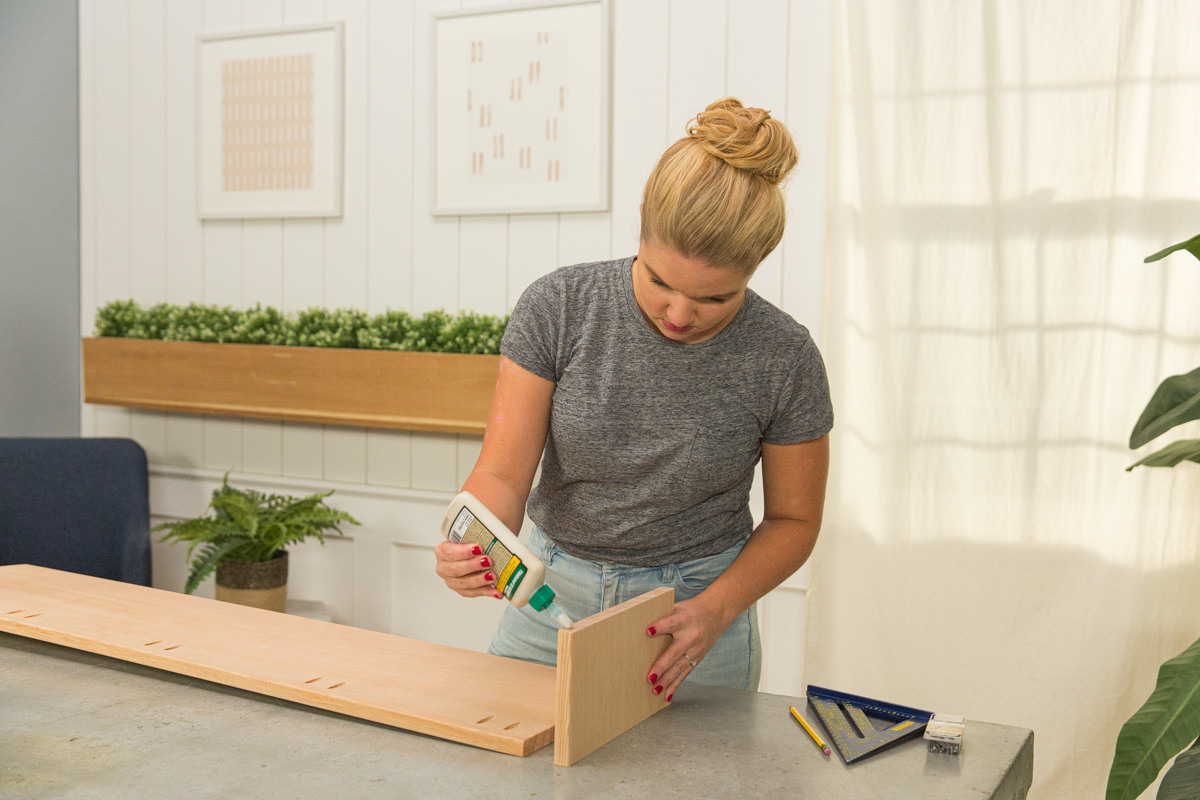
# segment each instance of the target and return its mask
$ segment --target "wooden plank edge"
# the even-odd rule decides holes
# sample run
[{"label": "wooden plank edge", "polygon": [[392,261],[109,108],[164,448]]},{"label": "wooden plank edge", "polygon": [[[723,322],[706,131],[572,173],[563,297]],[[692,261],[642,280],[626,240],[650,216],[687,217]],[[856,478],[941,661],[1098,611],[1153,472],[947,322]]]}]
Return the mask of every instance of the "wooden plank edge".
[{"label": "wooden plank edge", "polygon": [[[354,705],[361,711],[348,712],[347,704],[325,691],[308,688],[291,687],[224,669],[207,666],[202,667],[185,660],[106,643],[31,625],[15,623],[0,617],[0,631],[157,669],[329,711],[459,743],[482,747],[505,754],[525,757],[553,742],[555,729],[551,726],[529,737],[517,736],[484,730],[469,730],[456,726],[364,704]],[[468,733],[472,741],[464,741],[463,733]]]},{"label": "wooden plank edge", "polygon": [[483,435],[486,429],[486,422],[437,418],[360,414],[348,412],[329,412],[310,410],[289,410],[221,404],[193,403],[152,400],[128,396],[105,397],[86,393],[83,400],[87,403],[157,411],[325,424],[463,434]]}]

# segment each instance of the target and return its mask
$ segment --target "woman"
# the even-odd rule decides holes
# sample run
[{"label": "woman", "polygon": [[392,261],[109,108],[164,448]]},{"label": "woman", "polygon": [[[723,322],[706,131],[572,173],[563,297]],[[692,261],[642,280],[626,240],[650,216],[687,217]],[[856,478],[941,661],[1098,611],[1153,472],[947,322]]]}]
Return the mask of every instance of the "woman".
[{"label": "woman", "polygon": [[[547,581],[558,593],[557,603],[577,620],[666,584],[676,589],[674,612],[649,626],[647,635],[673,638],[647,675],[649,688],[669,703],[683,679],[756,690],[762,663],[754,603],[804,564],[813,549],[822,519],[832,412],[822,360],[806,329],[747,288],[754,270],[782,238],[786,210],[779,184],[797,161],[788,129],[764,112],[730,98],[711,104],[664,154],[644,187],[639,251],[635,257],[559,269],[533,283],[517,302],[503,340],[499,376],[480,457],[464,486],[514,531],[520,530],[526,509],[535,526],[527,543],[547,566]],[[542,613],[509,606],[503,616],[489,652],[553,664],[558,626]],[[466,544],[437,546],[437,574],[461,596],[498,596],[489,560]],[[762,459],[764,519],[755,529],[747,501],[758,459]],[[530,491],[540,460],[541,480]]]}]

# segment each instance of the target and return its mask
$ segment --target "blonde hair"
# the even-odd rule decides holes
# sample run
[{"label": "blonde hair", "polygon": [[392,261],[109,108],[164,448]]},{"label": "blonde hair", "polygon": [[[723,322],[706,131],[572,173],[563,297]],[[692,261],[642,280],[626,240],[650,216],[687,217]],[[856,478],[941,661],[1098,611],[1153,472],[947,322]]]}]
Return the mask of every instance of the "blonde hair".
[{"label": "blonde hair", "polygon": [[788,128],[761,108],[745,108],[736,98],[725,98],[711,104],[687,124],[687,135],[667,149],[646,182],[642,203],[641,240],[651,241],[713,266],[738,268],[750,274],[778,244],[785,228],[785,201],[779,185],[799,159]]}]

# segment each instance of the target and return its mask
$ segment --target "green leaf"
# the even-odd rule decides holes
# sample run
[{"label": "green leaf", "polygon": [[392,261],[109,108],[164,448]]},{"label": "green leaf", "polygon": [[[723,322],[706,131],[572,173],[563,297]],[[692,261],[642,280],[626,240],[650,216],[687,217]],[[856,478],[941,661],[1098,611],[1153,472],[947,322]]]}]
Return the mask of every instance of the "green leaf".
[{"label": "green leaf", "polygon": [[324,532],[330,530],[340,532],[341,523],[361,524],[347,512],[331,508],[322,501],[334,492],[329,491],[298,498],[229,486],[227,472],[222,485],[213,491],[207,510],[212,514],[154,526],[153,531],[167,531],[163,542],[188,542],[189,576],[184,590],[189,594],[223,561],[261,562],[270,560],[277,551],[314,536],[324,545]]},{"label": "green leaf", "polygon": [[1194,800],[1200,796],[1200,740],[1196,741],[1186,752],[1178,756],[1173,764],[1165,774],[1158,791],[1157,800]]},{"label": "green leaf", "polygon": [[219,544],[211,543],[203,547],[199,555],[192,560],[188,578],[185,587],[185,593],[192,594],[195,590],[219,565],[231,552],[242,544],[238,540],[224,542]]},{"label": "green leaf", "polygon": [[1134,800],[1151,784],[1166,763],[1200,735],[1200,638],[1179,655],[1165,662],[1159,670],[1156,687],[1141,708],[1137,710],[1123,726],[1117,738],[1115,753],[1107,784],[1106,800]]},{"label": "green leaf", "polygon": [[1160,384],[1132,430],[1129,443],[1130,449],[1136,449],[1177,425],[1200,418],[1200,367],[1188,373],[1169,377]]},{"label": "green leaf", "polygon": [[1186,250],[1198,259],[1200,259],[1200,234],[1188,240],[1174,245],[1173,245],[1144,258],[1144,263],[1149,263],[1160,260],[1168,255],[1182,249]]},{"label": "green leaf", "polygon": [[1175,442],[1149,455],[1126,468],[1126,471],[1131,471],[1138,466],[1173,467],[1184,461],[1192,461],[1200,464],[1200,440],[1193,439]]}]

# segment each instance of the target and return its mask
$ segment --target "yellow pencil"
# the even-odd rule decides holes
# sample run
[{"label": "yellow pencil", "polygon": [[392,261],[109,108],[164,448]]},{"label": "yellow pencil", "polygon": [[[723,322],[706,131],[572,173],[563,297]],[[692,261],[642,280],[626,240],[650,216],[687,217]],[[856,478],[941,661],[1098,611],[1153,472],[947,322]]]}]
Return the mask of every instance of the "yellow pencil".
[{"label": "yellow pencil", "polygon": [[803,718],[794,706],[788,706],[792,715],[796,720],[822,750],[826,756],[831,756],[831,750],[807,722]]}]

